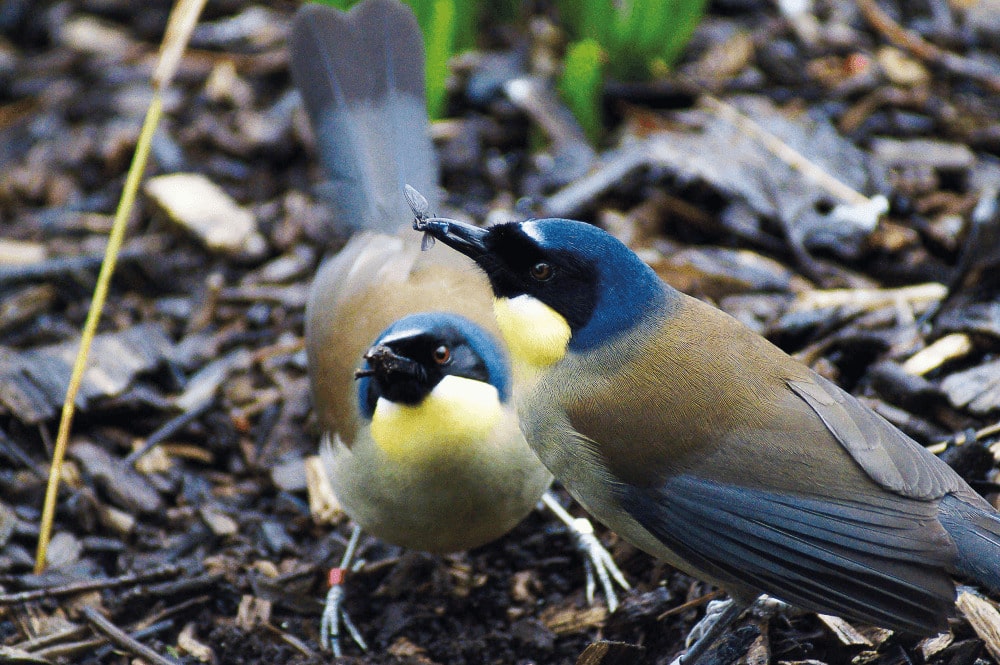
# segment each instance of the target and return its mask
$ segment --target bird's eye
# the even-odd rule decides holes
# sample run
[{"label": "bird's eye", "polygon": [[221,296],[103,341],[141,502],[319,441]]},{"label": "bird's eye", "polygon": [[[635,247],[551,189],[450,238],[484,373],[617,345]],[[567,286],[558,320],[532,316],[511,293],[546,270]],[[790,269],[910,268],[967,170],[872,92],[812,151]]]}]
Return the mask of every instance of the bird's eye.
[{"label": "bird's eye", "polygon": [[541,281],[542,282],[547,281],[552,278],[554,271],[552,265],[546,262],[539,262],[531,267],[530,272],[531,277],[537,281]]},{"label": "bird's eye", "polygon": [[451,351],[447,346],[441,345],[434,350],[433,354],[433,358],[436,363],[440,365],[448,364],[451,360]]}]

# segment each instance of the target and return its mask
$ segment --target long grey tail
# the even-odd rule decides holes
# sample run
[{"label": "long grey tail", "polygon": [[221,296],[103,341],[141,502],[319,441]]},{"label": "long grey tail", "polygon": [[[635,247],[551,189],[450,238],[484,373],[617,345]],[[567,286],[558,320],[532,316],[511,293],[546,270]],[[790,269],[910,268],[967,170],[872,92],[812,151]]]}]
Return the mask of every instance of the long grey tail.
[{"label": "long grey tail", "polygon": [[348,13],[317,4],[304,4],[293,18],[288,40],[292,77],[303,98],[316,138],[320,159],[330,180],[323,195],[335,212],[337,223],[352,229],[366,229],[395,233],[408,225],[413,217],[403,197],[403,185],[408,182],[428,198],[435,210],[438,178],[425,103],[423,42],[413,12],[397,0],[364,0]]},{"label": "long grey tail", "polygon": [[945,495],[940,504],[938,518],[958,548],[958,556],[955,564],[956,572],[973,580],[995,591],[1000,592],[1000,515],[968,503],[952,495]]}]

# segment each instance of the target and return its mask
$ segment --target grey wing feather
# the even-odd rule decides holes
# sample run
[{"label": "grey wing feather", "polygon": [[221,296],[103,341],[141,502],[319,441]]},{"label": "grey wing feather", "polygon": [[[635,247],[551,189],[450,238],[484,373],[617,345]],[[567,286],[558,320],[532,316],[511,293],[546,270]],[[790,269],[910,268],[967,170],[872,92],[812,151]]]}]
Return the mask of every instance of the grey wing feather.
[{"label": "grey wing feather", "polygon": [[789,388],[807,404],[836,439],[875,482],[885,488],[911,498],[927,500],[940,498],[951,491],[971,500],[977,502],[982,500],[971,495],[962,481],[946,464],[862,404],[857,399],[821,377],[816,376],[814,382],[788,381]]},{"label": "grey wing feather", "polygon": [[339,223],[354,229],[367,229],[395,233],[408,226],[413,217],[403,197],[403,186],[409,183],[430,199],[432,210],[437,202],[437,169],[425,106],[423,43],[413,12],[396,0],[366,0],[347,13],[316,4],[304,5],[295,15],[288,38],[292,77],[302,96],[313,127],[321,162],[329,178],[326,195]]},{"label": "grey wing feather", "polygon": [[766,593],[803,608],[925,634],[946,628],[945,620],[953,606],[954,588],[946,570],[956,554],[947,537],[930,529],[936,504],[894,497],[879,504],[812,498],[721,484],[691,476],[677,476],[657,489],[622,485],[620,499],[625,509],[678,556],[728,586]]}]

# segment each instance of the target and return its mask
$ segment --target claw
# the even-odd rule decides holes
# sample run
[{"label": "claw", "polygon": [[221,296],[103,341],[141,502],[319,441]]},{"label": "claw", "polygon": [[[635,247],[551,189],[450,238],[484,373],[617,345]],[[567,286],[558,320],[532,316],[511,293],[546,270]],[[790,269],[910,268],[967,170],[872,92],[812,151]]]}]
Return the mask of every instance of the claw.
[{"label": "claw", "polygon": [[586,595],[588,602],[592,605],[596,588],[595,571],[607,601],[609,611],[614,612],[619,604],[615,588],[615,583],[627,592],[631,587],[609,553],[595,535],[592,523],[587,518],[575,518],[567,512],[549,491],[542,496],[542,501],[566,524],[573,538],[577,550],[583,554],[586,579]]}]

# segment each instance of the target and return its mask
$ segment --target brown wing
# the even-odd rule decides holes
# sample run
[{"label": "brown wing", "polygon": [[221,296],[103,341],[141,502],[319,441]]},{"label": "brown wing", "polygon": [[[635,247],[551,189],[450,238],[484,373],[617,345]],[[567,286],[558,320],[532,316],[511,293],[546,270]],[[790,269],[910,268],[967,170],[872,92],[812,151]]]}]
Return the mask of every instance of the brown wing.
[{"label": "brown wing", "polygon": [[[807,494],[853,497],[860,491],[878,494],[885,489],[911,499],[934,499],[948,492],[964,492],[965,484],[947,466],[852,397],[716,308],[684,296],[674,315],[662,327],[621,341],[602,362],[579,366],[577,375],[592,387],[566,408],[575,429],[600,443],[608,465],[622,479],[643,486],[669,475],[713,473],[718,480],[766,488],[778,486]],[[636,404],[643,405],[642,418],[635,418]]]}]

